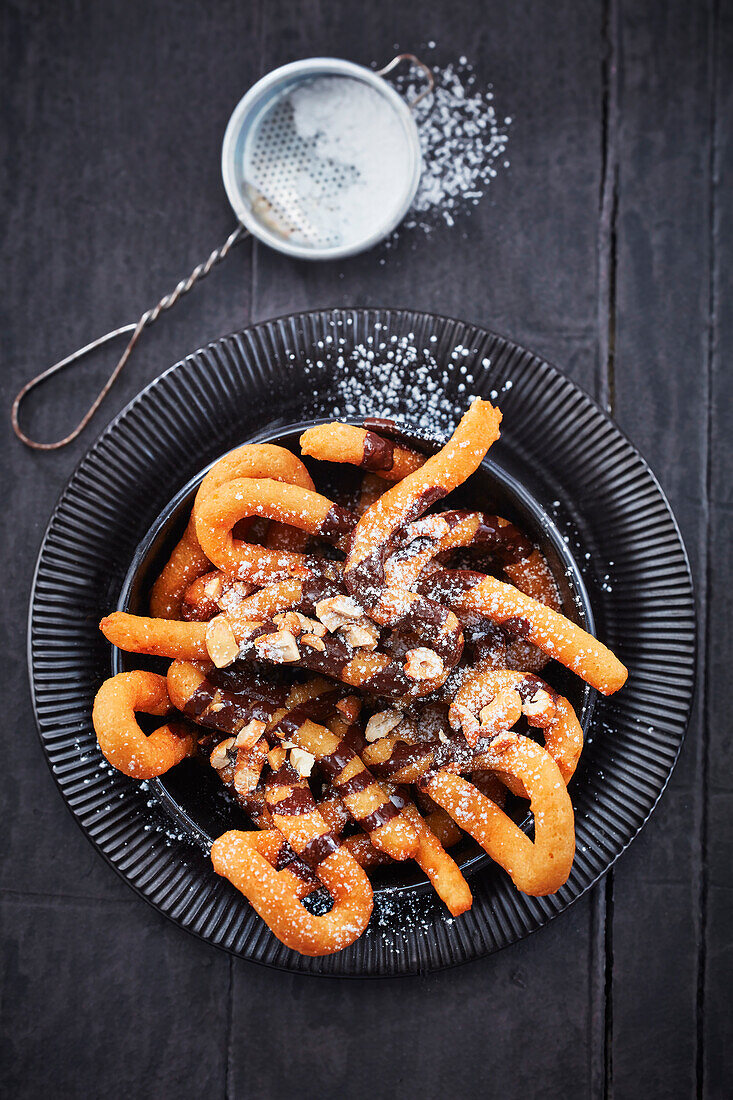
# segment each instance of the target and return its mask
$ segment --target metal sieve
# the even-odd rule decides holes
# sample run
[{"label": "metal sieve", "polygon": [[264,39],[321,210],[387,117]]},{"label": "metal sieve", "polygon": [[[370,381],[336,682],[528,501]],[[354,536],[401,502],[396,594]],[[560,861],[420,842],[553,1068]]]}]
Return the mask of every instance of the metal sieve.
[{"label": "metal sieve", "polygon": [[[12,406],[11,419],[16,434],[27,446],[44,451],[60,448],[75,439],[90,421],[124,367],[143,329],[170,308],[249,234],[275,250],[300,259],[320,260],[342,258],[368,249],[389,234],[403,218],[412,203],[420,178],[421,158],[418,131],[411,111],[434,87],[432,71],[412,54],[399,54],[378,72],[335,58],[315,58],[295,62],[274,70],[255,84],[238,103],[227,125],[222,150],[222,174],[227,195],[239,222],[225,242],[137,321],[109,332],[43,371],[21,388]],[[19,426],[19,409],[26,395],[40,383],[122,334],[130,334],[127,345],[100,393],[72,432],[54,443],[35,442]],[[371,111],[373,128],[384,148],[367,160],[347,142],[340,148],[330,132],[328,116],[304,128],[299,122],[297,101],[315,89],[324,88],[339,104],[336,123],[348,122],[349,98],[355,97]],[[409,104],[383,78],[404,61],[421,69],[426,79],[426,88]]]}]

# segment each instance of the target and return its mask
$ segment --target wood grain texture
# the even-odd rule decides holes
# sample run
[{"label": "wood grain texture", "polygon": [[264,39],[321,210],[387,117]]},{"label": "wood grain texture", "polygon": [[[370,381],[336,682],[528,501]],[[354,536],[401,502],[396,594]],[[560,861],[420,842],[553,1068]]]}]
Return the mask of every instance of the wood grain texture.
[{"label": "wood grain texture", "polygon": [[730,121],[733,116],[733,88],[730,77],[733,54],[733,5],[725,2],[716,13],[713,64],[714,116],[713,120],[711,232],[713,267],[711,283],[709,463],[708,468],[709,532],[707,550],[707,656],[703,684],[708,739],[704,758],[706,799],[703,816],[702,962],[699,989],[700,1079],[706,1096],[717,1098],[728,1097],[733,1079],[733,1045],[731,1041],[731,989],[733,985],[733,893],[729,875],[733,860],[733,750],[730,736],[729,663],[733,642],[730,608],[733,585],[733,565],[730,548],[733,543],[733,451],[729,426],[733,404],[730,365],[733,348],[733,319],[729,305],[733,280],[733,198],[729,183],[733,166],[733,144]]},{"label": "wood grain texture", "polygon": [[[5,997],[0,1089],[15,1097],[106,1095],[249,1098],[370,1097],[398,1089],[408,1096],[595,1097],[724,1097],[730,1093],[731,781],[725,684],[730,650],[731,452],[728,427],[733,330],[729,310],[733,216],[730,200],[733,21],[728,0],[659,3],[439,0],[420,7],[397,0],[371,8],[337,0],[196,4],[183,0],[106,0],[69,6],[26,0],[4,5],[0,46],[3,178],[1,223],[9,270],[0,301],[3,408],[27,376],[100,332],[136,317],[225,238],[233,223],[219,174],[220,143],[230,110],[249,85],[275,64],[314,53],[382,63],[398,48],[420,51],[442,64],[466,54],[483,82],[493,81],[497,107],[511,117],[509,161],[471,217],[431,234],[401,232],[397,245],[332,265],[299,264],[247,243],[144,338],[96,424],[97,430],[151,378],[188,351],[247,322],[294,309],[343,304],[407,306],[460,316],[493,327],[545,355],[606,404],[652,463],[680,519],[695,570],[708,643],[695,721],[673,780],[652,821],[609,879],[541,933],[490,959],[436,976],[387,983],[317,981],[263,970],[228,958],[168,925],[111,873],[74,825],[54,787],[35,735],[26,684],[24,621],[35,553],[54,500],[94,432],[60,454],[32,455],[18,445],[6,424],[0,444],[3,465],[0,549],[10,582],[5,595],[3,685],[11,746],[4,759],[5,857],[0,868],[0,911]],[[115,358],[110,353],[30,404],[30,423],[41,438],[63,433],[76,420]]]},{"label": "wood grain texture", "polygon": [[[638,5],[621,1],[610,8],[617,119],[615,146],[615,270],[611,396],[613,414],[657,471],[681,525],[700,594],[706,587],[707,513],[707,415],[709,396],[710,265],[711,11],[707,4]],[[691,1096],[700,1088],[699,991],[702,939],[701,910],[705,740],[703,692],[699,692],[687,741],[663,801],[641,837],[615,871],[609,941],[613,980],[610,1007],[609,1080],[614,1098],[638,1097],[640,1082],[650,1082],[653,1096]],[[699,606],[701,635],[705,637],[705,600]],[[705,670],[705,655],[700,649],[700,673]]]}]

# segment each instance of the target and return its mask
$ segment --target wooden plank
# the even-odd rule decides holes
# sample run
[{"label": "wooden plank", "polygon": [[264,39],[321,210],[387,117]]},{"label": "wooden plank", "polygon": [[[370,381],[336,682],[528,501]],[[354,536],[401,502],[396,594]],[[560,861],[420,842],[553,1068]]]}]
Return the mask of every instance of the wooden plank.
[{"label": "wooden plank", "polygon": [[179,1096],[187,1100],[206,1095],[224,1095],[226,1067],[225,1043],[227,1003],[228,959],[192,937],[185,935],[130,894],[127,902],[89,902],[78,899],[46,899],[4,894],[0,900],[3,979],[2,1033],[5,1050],[0,1063],[0,1087],[4,1096],[16,1098],[102,1096]]},{"label": "wooden plank", "polygon": [[[329,1100],[366,1100],[395,1093],[432,1100],[463,1096],[532,1097],[593,1097],[587,1045],[589,1026],[587,951],[591,908],[582,901],[564,916],[525,941],[493,957],[428,977],[384,981],[312,980],[303,977],[268,974],[246,964],[234,964],[232,1046],[228,1095],[288,1100],[297,1094]],[[260,1019],[262,1007],[271,1026],[258,1026],[256,1042],[250,1036],[254,1010]]]},{"label": "wooden plank", "polygon": [[[151,378],[192,348],[248,321],[251,258],[246,247],[145,337],[93,429],[67,451],[34,456],[11,436],[7,418],[11,398],[28,376],[100,333],[135,318],[227,236],[233,221],[218,175],[221,134],[232,105],[259,71],[255,46],[245,33],[233,51],[223,9],[133,2],[68,8],[62,13],[47,2],[5,6],[0,44],[0,70],[3,76],[3,241],[11,262],[0,299],[4,362],[0,386],[3,411],[0,552],[5,565],[3,693],[8,744],[3,770],[4,838],[0,898],[5,973],[3,1035],[12,1055],[2,1059],[3,1096],[176,1095],[185,1098],[224,1093],[228,959],[167,923],[127,888],[82,836],[57,793],[38,744],[28,696],[25,645],[27,603],[36,551],[56,497],[77,461],[107,420]],[[85,408],[118,353],[113,352],[51,388],[30,423],[42,439],[63,434]]]},{"label": "wooden plank", "polygon": [[700,1079],[705,1097],[718,1098],[728,1096],[733,1078],[733,1050],[730,1040],[730,992],[733,985],[733,953],[731,949],[731,929],[733,925],[733,890],[730,885],[733,862],[733,828],[730,808],[733,801],[733,751],[729,734],[730,714],[727,693],[730,655],[733,649],[730,603],[733,574],[730,548],[733,543],[733,451],[730,434],[730,416],[733,405],[733,385],[729,367],[733,352],[733,321],[728,303],[733,272],[733,202],[727,181],[733,168],[733,92],[730,81],[730,59],[733,46],[733,7],[727,2],[720,6],[715,31],[715,120],[713,157],[714,185],[712,215],[713,253],[710,427],[710,523],[708,545],[708,644],[704,683],[707,696],[706,721],[709,740],[706,763],[706,800],[704,820],[704,854],[706,861],[703,898],[704,968],[699,990],[701,1058]]},{"label": "wooden plank", "polygon": [[[613,69],[617,78],[618,113],[615,301],[612,394],[614,414],[659,474],[679,519],[699,585],[704,592],[706,535],[705,516],[707,412],[706,388],[709,267],[709,5],[668,4],[661,8],[621,2],[612,12]],[[700,927],[703,701],[700,691],[691,728],[671,784],[647,829],[620,862],[615,874],[610,945],[613,965],[612,1015],[609,1021],[609,1085],[614,1098],[637,1097],[641,1086],[653,1096],[688,1096],[697,1091],[697,1006]],[[706,612],[700,607],[703,636]]]},{"label": "wooden plank", "polygon": [[[205,7],[183,13],[137,0],[122,11],[106,4],[63,12],[44,3],[8,8],[0,69],[5,77],[8,178],[4,242],[15,263],[0,300],[0,324],[3,334],[2,408],[7,411],[15,393],[30,375],[106,330],[138,317],[229,234],[234,222],[220,180],[220,144],[228,114],[247,85],[261,73],[252,35],[241,33],[237,50],[232,52],[226,21]],[[191,296],[147,331],[93,426],[76,444],[59,452],[32,454],[15,441],[6,422],[3,437],[3,512],[17,520],[0,528],[0,554],[15,566],[4,596],[4,613],[14,632],[2,673],[15,745],[6,762],[9,859],[3,861],[0,885],[13,889],[21,876],[27,890],[119,898],[124,889],[79,833],[53,787],[37,741],[28,699],[24,633],[28,597],[37,548],[61,487],[99,430],[147,382],[181,356],[211,339],[248,322],[251,255],[245,244]],[[30,408],[29,423],[40,439],[58,438],[79,418],[122,349],[117,345],[74,374],[62,374]]]}]

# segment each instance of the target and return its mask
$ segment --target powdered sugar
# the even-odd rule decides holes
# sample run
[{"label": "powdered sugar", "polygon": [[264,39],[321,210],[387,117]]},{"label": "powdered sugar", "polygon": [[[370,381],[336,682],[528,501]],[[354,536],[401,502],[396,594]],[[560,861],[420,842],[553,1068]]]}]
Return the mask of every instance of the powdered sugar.
[{"label": "powdered sugar", "polygon": [[308,155],[301,154],[301,164],[293,181],[297,205],[310,238],[334,240],[343,245],[356,244],[399,216],[399,208],[407,198],[405,191],[412,177],[411,156],[403,123],[391,103],[370,86],[355,79],[325,75],[299,84],[288,96],[293,115],[293,125]]},{"label": "powdered sugar", "polygon": [[[403,224],[408,229],[418,227],[428,233],[441,223],[453,226],[457,217],[478,204],[500,169],[510,167],[506,154],[511,117],[497,114],[492,86],[479,82],[472,66],[464,56],[458,62],[432,66],[435,82],[435,92],[419,104],[415,112],[423,157],[422,175],[414,203]],[[408,98],[412,98],[420,91],[412,73],[398,85]]]},{"label": "powdered sugar", "polygon": [[473,386],[476,380],[469,364],[476,358],[472,351],[458,347],[439,358],[432,337],[418,342],[414,332],[381,337],[381,327],[377,322],[374,334],[352,347],[346,337],[336,335],[318,343],[323,358],[315,357],[304,364],[304,372],[316,382],[320,373],[337,386],[338,404],[328,406],[328,414],[347,421],[355,417],[378,415],[391,418],[404,425],[411,432],[431,438],[441,438],[453,430],[473,398]]}]

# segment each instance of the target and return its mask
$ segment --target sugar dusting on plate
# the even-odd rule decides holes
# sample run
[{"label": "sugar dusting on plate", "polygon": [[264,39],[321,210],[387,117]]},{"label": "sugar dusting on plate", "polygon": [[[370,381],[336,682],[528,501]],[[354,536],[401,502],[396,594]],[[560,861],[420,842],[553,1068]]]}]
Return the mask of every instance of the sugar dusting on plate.
[{"label": "sugar dusting on plate", "polygon": [[430,335],[419,341],[414,332],[387,335],[378,321],[374,327],[374,334],[354,345],[346,335],[338,335],[339,325],[334,325],[334,335],[318,342],[313,356],[302,364],[305,377],[313,386],[313,396],[319,398],[321,376],[326,384],[320,407],[315,409],[315,415],[331,415],[348,422],[349,418],[378,415],[391,418],[411,431],[429,438],[444,438],[452,431],[475,395],[473,391],[477,373],[482,375],[491,365],[487,358],[477,361],[476,351],[459,345],[447,350],[438,348],[436,336]]}]

